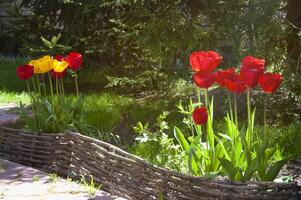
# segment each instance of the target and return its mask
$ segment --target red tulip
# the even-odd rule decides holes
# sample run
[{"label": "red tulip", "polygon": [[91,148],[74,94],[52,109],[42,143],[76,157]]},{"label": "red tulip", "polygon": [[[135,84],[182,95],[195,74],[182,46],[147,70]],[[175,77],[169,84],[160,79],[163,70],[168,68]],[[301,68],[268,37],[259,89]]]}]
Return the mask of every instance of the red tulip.
[{"label": "red tulip", "polygon": [[22,65],[16,68],[16,72],[18,76],[21,80],[27,80],[33,76],[34,71],[34,67],[30,65]]},{"label": "red tulip", "polygon": [[277,74],[267,73],[263,75],[259,78],[259,84],[261,87],[264,93],[273,93],[279,88],[282,78],[280,74]]},{"label": "red tulip", "polygon": [[204,107],[198,107],[200,108],[195,108],[192,114],[193,122],[194,120],[195,124],[201,125],[206,123],[208,118],[208,116],[207,109]]},{"label": "red tulip", "polygon": [[218,83],[220,87],[226,87],[225,79],[226,81],[226,79],[230,79],[234,77],[235,75],[235,68],[231,67],[233,68],[230,68],[226,70],[220,70],[214,73],[213,74],[214,80]]},{"label": "red tulip", "polygon": [[199,52],[193,52],[190,56],[190,65],[191,63],[192,70],[198,72],[198,71],[207,72],[211,72],[221,63],[222,59],[222,57],[217,53],[213,51],[203,52],[205,51],[201,51]]},{"label": "red tulip", "polygon": [[214,79],[213,74],[206,72],[198,72],[193,75],[193,77],[194,81],[197,86],[201,88],[206,88],[206,89],[210,87],[214,84]]},{"label": "red tulip", "polygon": [[66,68],[64,71],[60,72],[56,72],[53,70],[50,71],[51,77],[55,79],[62,78],[64,77],[66,73]]},{"label": "red tulip", "polygon": [[73,71],[77,71],[80,67],[83,61],[82,59],[82,55],[79,53],[75,52],[71,52],[67,55],[66,60],[68,62],[69,68],[73,70]]},{"label": "red tulip", "polygon": [[256,69],[259,73],[259,75],[262,75],[264,71],[265,64],[265,60],[263,59],[261,59],[255,58],[251,56],[247,56],[243,59],[242,63],[241,72],[245,70],[246,69]]},{"label": "red tulip", "polygon": [[240,70],[240,77],[247,87],[252,88],[253,88],[258,84],[258,80],[260,76],[264,73],[265,61],[266,60],[262,59],[255,58],[251,56],[246,56],[243,60],[242,62],[242,66]]},{"label": "red tulip", "polygon": [[63,59],[64,61],[64,56],[59,54],[55,56],[54,55],[54,59],[55,59],[61,62]]},{"label": "red tulip", "polygon": [[246,87],[244,83],[239,77],[237,74],[236,75],[231,78],[232,79],[227,79],[225,80],[225,84],[228,90],[230,90],[232,92],[237,93],[241,93],[245,91],[246,89]]},{"label": "red tulip", "polygon": [[247,87],[252,88],[256,87],[256,86],[258,83],[259,75],[260,77],[260,72],[258,70],[250,68],[246,68],[240,72],[240,78],[244,83]]}]

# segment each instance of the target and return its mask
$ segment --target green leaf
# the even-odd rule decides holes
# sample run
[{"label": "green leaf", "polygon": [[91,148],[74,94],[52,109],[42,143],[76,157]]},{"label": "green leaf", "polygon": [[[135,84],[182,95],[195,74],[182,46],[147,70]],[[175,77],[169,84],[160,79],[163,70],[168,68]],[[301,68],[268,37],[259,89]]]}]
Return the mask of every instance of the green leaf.
[{"label": "green leaf", "polygon": [[208,115],[207,126],[207,137],[209,144],[212,149],[214,148],[214,134],[211,121],[210,116],[210,115],[208,112],[209,117]]},{"label": "green leaf", "polygon": [[212,96],[210,103],[210,108],[209,106],[210,112],[211,120],[211,124],[213,121],[214,114],[213,110],[214,100],[214,96]]},{"label": "green leaf", "polygon": [[44,45],[50,48],[52,47],[52,43],[43,37],[41,37],[41,39]]},{"label": "green leaf", "polygon": [[188,167],[190,172],[194,175],[199,175],[198,172],[198,167],[196,163],[194,154],[193,150],[194,152],[193,148],[189,147],[188,152]]},{"label": "green leaf", "polygon": [[180,129],[176,127],[174,127],[174,135],[176,139],[177,139],[181,146],[184,151],[189,154],[190,152],[189,150],[190,146],[189,148],[189,144],[186,140]]},{"label": "green leaf", "polygon": [[237,171],[237,172],[234,178],[235,181],[243,181],[243,177],[244,177],[241,169],[237,168],[236,167]]},{"label": "green leaf", "polygon": [[273,181],[276,177],[283,166],[287,161],[287,159],[283,159],[283,160],[278,161],[272,165],[266,174],[265,179],[262,181]]},{"label": "green leaf", "polygon": [[225,134],[219,133],[220,136],[228,140],[232,141],[232,138],[229,136]]},{"label": "green leaf", "polygon": [[247,167],[243,178],[243,181],[249,181],[251,178],[254,172],[255,172],[258,165],[257,160],[255,157]]},{"label": "green leaf", "polygon": [[237,171],[237,170],[229,160],[223,158],[219,158],[219,160],[224,170],[227,175],[231,180],[235,180],[236,175]]},{"label": "green leaf", "polygon": [[219,144],[221,149],[223,153],[226,158],[226,159],[230,159],[230,158],[227,151],[224,146],[224,145],[221,140],[217,137],[215,136],[216,139]]},{"label": "green leaf", "polygon": [[214,133],[212,124],[213,120],[213,97],[210,102],[209,110],[208,114],[207,127],[207,138],[209,142],[210,147],[213,149],[214,149]]},{"label": "green leaf", "polygon": [[268,148],[266,149],[265,150],[265,157],[268,159],[272,157],[277,149],[278,148]]}]

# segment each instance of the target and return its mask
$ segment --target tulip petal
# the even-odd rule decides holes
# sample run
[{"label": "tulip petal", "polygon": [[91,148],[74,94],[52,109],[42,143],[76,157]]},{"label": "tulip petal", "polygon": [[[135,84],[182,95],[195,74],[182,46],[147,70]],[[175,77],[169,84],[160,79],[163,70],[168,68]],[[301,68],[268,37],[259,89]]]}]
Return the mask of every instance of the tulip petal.
[{"label": "tulip petal", "polygon": [[264,93],[274,93],[279,87],[281,83],[282,79],[281,75],[279,74],[277,74],[267,73],[263,75],[259,78],[259,84],[261,87]]},{"label": "tulip petal", "polygon": [[198,107],[200,108],[195,108],[192,114],[193,122],[194,120],[195,124],[201,125],[206,123],[208,118],[208,116],[207,109],[204,107]]}]

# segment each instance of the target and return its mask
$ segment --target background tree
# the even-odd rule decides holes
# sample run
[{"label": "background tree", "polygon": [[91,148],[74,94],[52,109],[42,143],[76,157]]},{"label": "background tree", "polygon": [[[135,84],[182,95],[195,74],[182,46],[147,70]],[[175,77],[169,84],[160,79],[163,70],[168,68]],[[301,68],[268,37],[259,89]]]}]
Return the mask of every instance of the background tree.
[{"label": "background tree", "polygon": [[[35,56],[49,52],[49,49],[41,49],[42,44],[48,41],[52,44],[51,53],[65,51],[71,49],[82,52],[87,59],[86,65],[107,69],[108,87],[125,85],[125,89],[136,88],[140,91],[146,88],[157,89],[171,85],[175,75],[181,76],[187,80],[190,75],[187,69],[189,55],[192,51],[201,50],[215,50],[224,56],[222,67],[234,66],[239,67],[241,58],[247,55],[265,58],[269,69],[284,73],[285,79],[285,89],[277,101],[283,100],[283,105],[281,109],[287,108],[286,113],[295,113],[295,107],[299,108],[301,100],[301,82],[296,73],[299,68],[300,62],[300,0],[220,0],[216,1],[206,0],[87,0],[54,0],[50,1],[40,0],[23,0],[20,6],[16,6],[12,13],[19,18],[10,29],[22,43],[22,52]],[[52,38],[61,34],[61,39],[54,44]]]},{"label": "background tree", "polygon": [[301,49],[300,35],[301,31],[301,11],[300,13],[301,7],[301,1],[295,0],[289,0],[287,1],[286,12],[287,12],[286,19],[288,20],[287,33],[287,55],[296,71],[300,74],[301,73],[300,69]]}]

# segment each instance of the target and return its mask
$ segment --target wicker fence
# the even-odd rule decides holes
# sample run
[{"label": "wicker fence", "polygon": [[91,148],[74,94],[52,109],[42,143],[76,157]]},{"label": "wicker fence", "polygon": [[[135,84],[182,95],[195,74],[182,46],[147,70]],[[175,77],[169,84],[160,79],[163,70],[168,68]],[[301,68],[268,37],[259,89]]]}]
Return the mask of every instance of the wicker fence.
[{"label": "wicker fence", "polygon": [[87,176],[92,175],[95,181],[101,184],[103,189],[114,194],[130,199],[220,199],[271,199],[275,200],[280,199],[301,199],[301,187],[294,184],[284,184],[265,182],[249,182],[243,183],[221,180],[210,180],[169,171],[165,169],[151,165],[143,160],[120,149],[107,143],[75,133],[69,132],[62,134],[41,134],[37,135],[18,130],[7,128],[0,128],[0,157],[23,164],[31,166],[67,177],[79,178],[83,175]]}]

